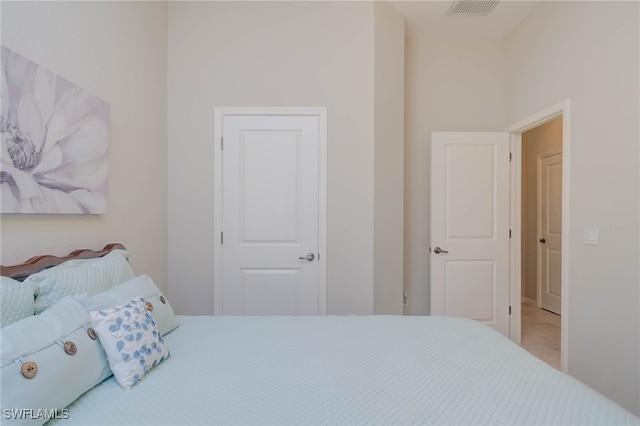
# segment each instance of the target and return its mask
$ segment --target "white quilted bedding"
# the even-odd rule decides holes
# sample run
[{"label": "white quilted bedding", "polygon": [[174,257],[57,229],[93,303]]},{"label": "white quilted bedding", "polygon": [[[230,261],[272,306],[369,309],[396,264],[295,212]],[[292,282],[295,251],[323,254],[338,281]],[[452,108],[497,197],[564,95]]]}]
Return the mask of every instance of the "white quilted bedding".
[{"label": "white quilted bedding", "polygon": [[69,419],[57,421],[62,425],[367,425],[425,424],[446,425],[571,425],[640,424],[640,420],[573,378],[551,368],[490,328],[469,320],[437,317],[351,316],[335,317],[203,317],[179,316],[180,327],[165,337],[172,357],[153,369],[132,390],[122,390],[112,376],[68,407]]}]

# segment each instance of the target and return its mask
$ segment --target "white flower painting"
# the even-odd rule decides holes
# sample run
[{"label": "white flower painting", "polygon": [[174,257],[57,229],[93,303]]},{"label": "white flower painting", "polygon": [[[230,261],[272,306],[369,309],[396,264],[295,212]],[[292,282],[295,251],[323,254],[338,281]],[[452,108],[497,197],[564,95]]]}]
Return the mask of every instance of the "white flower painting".
[{"label": "white flower painting", "polygon": [[97,214],[106,213],[110,106],[104,101],[11,50],[1,46],[1,61],[2,75],[0,101],[1,164],[0,169],[0,212],[5,213],[44,213]]}]

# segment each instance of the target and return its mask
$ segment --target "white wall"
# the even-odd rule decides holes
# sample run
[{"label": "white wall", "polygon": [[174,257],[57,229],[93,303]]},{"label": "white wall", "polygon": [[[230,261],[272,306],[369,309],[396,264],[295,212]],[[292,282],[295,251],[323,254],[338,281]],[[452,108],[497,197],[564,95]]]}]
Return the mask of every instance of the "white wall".
[{"label": "white wall", "polygon": [[368,2],[170,2],[169,7],[168,75],[169,209],[169,276],[172,304],[179,313],[213,314],[213,169],[213,114],[215,106],[326,106],[328,114],[328,314],[373,314],[374,143],[374,5]]},{"label": "white wall", "polygon": [[405,29],[404,18],[396,9],[386,2],[375,2],[375,45],[374,94],[375,98],[374,127],[375,131],[374,194],[374,314],[402,314],[403,262],[404,162],[404,57]]},{"label": "white wall", "polygon": [[[640,294],[638,262],[639,252],[639,107],[640,43],[639,4],[635,2],[544,2],[508,38],[507,85],[507,122],[514,123],[567,98],[571,101],[570,199],[569,204],[570,229],[569,264],[568,351],[569,373],[581,380],[636,414],[640,414]],[[599,226],[599,246],[587,246],[582,243],[584,226]]]},{"label": "white wall", "polygon": [[407,40],[405,63],[405,208],[404,279],[409,298],[409,306],[405,310],[405,314],[420,315],[429,314],[430,298],[430,261],[428,249],[430,242],[430,152],[432,131],[503,131],[505,126],[504,112],[505,53],[503,40],[465,40],[417,38]]},{"label": "white wall", "polygon": [[109,150],[108,213],[103,215],[33,215],[3,214],[1,218],[1,264],[19,263],[36,254],[64,255],[76,248],[101,248],[108,242],[122,242],[132,252],[131,263],[136,272],[149,274],[161,288],[166,290],[167,237],[166,130],[166,64],[167,6],[160,2],[3,2],[1,6],[1,41],[4,45],[109,102],[111,106],[111,132]]}]

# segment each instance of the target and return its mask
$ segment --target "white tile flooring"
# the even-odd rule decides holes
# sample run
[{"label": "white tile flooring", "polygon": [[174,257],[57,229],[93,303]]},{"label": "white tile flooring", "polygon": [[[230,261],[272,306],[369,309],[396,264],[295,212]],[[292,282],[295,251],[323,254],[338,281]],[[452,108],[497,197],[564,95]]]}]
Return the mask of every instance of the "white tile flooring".
[{"label": "white tile flooring", "polygon": [[521,342],[521,346],[535,356],[557,369],[560,370],[560,315],[555,314],[528,304],[522,302]]}]

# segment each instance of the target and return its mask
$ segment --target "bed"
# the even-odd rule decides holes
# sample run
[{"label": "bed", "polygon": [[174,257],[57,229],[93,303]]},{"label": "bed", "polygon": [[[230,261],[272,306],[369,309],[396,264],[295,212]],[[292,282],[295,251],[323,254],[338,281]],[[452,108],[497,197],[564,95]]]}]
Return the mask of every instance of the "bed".
[{"label": "bed", "polygon": [[[3,424],[114,425],[390,425],[403,424],[464,425],[570,425],[640,424],[640,419],[577,380],[548,366],[492,329],[472,320],[446,317],[389,316],[259,317],[209,316],[174,316],[168,299],[146,275],[136,275],[126,266],[129,253],[118,243],[98,251],[81,250],[63,258],[36,258],[22,265],[2,268],[2,289],[11,287],[35,293],[33,313],[2,326],[1,398]],[[100,325],[95,320],[113,304],[131,305],[138,298],[144,315],[150,317],[168,353],[125,390],[108,354],[112,351],[101,333],[94,340],[88,331]],[[14,297],[14,290],[2,293],[3,311],[8,297]],[[95,267],[95,262],[115,262],[119,264]],[[30,378],[29,362],[38,373]]]}]

